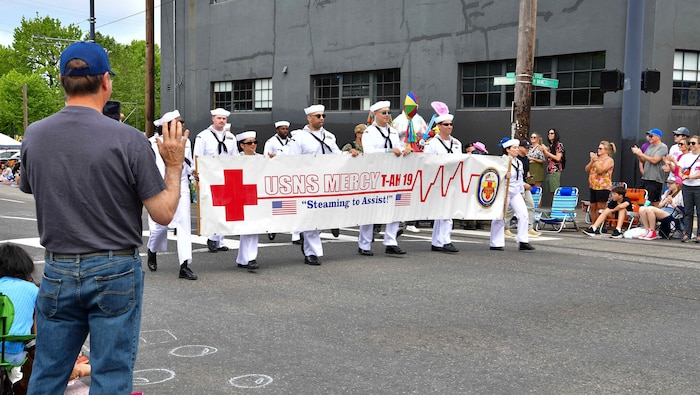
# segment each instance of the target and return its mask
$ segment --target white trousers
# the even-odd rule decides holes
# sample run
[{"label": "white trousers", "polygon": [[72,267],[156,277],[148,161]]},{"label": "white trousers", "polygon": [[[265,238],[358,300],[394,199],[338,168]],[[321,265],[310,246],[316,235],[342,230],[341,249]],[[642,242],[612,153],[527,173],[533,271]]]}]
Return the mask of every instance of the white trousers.
[{"label": "white trousers", "polygon": [[[358,248],[365,250],[370,250],[373,234],[374,224],[370,224],[368,225],[360,225],[360,230],[358,240]],[[385,225],[385,228],[383,244],[386,246],[397,246],[397,235],[400,223],[398,222],[393,222]]]},{"label": "white trousers", "polygon": [[453,226],[453,219],[448,219],[446,220],[434,220],[433,230],[432,237],[432,246],[443,247],[444,245],[452,243],[451,240],[451,233]]},{"label": "white trousers", "polygon": [[[529,241],[528,236],[528,215],[523,196],[519,193],[517,193],[508,197],[508,206],[513,210],[518,221],[516,241],[520,243],[526,243]],[[492,220],[490,236],[490,247],[503,247],[505,244],[505,235],[504,233],[506,221],[502,219]]]},{"label": "white trousers", "polygon": [[239,264],[247,265],[251,260],[257,259],[258,249],[259,235],[255,234],[256,235],[240,235],[239,240],[239,247],[236,262]]},{"label": "white trousers", "polygon": [[[528,230],[533,229],[535,213],[534,206],[534,201],[530,190],[525,190],[523,198],[527,209],[528,215]],[[509,206],[506,213],[506,220],[509,221],[512,217],[514,212],[512,208]]]},{"label": "white trousers", "polygon": [[[178,262],[181,264],[185,262],[192,263],[192,257],[191,229],[190,206],[190,201],[189,190],[186,194],[181,191],[180,199],[174,216],[175,220],[170,224],[175,226],[177,233]],[[147,245],[148,249],[152,252],[167,252],[167,233],[169,227],[158,224],[148,215],[150,235]]]},{"label": "white trousers", "polygon": [[317,230],[310,231],[306,231],[300,232],[303,234],[304,242],[303,240],[304,254],[306,256],[314,255],[318,257],[323,256],[323,248],[320,236],[321,231]]}]

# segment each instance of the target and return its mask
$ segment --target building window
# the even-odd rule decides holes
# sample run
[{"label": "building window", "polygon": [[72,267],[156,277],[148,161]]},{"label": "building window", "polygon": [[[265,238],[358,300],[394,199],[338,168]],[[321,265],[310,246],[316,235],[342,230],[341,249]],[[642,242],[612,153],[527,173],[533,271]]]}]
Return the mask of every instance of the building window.
[{"label": "building window", "polygon": [[214,108],[225,108],[230,111],[270,111],[272,108],[272,79],[257,79],[255,80],[244,80],[220,82],[213,83]]},{"label": "building window", "polygon": [[[600,81],[600,72],[605,66],[605,52],[600,52],[534,58],[534,73],[542,74],[546,78],[559,79],[559,89],[532,86],[532,107],[594,105],[603,105],[603,93],[599,91]],[[514,85],[494,85],[494,77],[502,77],[509,73],[514,73],[516,63],[515,59],[460,64],[461,80],[461,108],[510,107],[514,97]]]},{"label": "building window", "polygon": [[345,111],[354,110],[368,110],[371,105],[378,100],[387,100],[391,102],[391,108],[396,109],[401,108],[400,87],[400,69],[394,69],[384,70],[312,76],[312,91],[313,103],[323,104],[327,110]]},{"label": "building window", "polygon": [[700,106],[700,85],[698,77],[700,73],[700,52],[694,51],[675,51],[673,73],[673,86],[672,105],[679,106]]}]

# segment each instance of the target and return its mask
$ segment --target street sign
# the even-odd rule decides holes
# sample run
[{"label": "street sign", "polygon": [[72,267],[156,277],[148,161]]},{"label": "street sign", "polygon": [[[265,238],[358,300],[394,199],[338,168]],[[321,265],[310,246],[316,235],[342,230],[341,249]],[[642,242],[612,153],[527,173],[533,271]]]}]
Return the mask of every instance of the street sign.
[{"label": "street sign", "polygon": [[511,73],[507,73],[505,77],[494,77],[494,85],[514,85],[516,81],[515,74],[514,72],[509,72]]},{"label": "street sign", "polygon": [[558,88],[559,80],[555,79],[546,78],[542,77],[542,73],[541,75],[540,73],[538,78],[538,74],[534,74],[532,82],[532,85],[537,86],[551,88]]}]

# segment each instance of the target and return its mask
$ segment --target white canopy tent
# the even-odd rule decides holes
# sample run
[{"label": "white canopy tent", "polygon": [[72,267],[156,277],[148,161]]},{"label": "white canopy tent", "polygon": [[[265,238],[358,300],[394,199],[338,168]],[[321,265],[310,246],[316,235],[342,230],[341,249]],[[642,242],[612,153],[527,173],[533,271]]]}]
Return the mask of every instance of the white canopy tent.
[{"label": "white canopy tent", "polygon": [[19,149],[21,146],[21,142],[17,141],[10,137],[4,134],[0,134],[0,149]]}]

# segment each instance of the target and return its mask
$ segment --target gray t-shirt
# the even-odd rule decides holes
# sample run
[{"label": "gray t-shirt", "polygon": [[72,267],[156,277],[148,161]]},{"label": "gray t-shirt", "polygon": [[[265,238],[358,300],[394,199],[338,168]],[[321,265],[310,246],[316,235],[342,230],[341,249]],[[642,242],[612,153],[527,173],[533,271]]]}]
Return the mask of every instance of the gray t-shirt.
[{"label": "gray t-shirt", "polygon": [[[643,180],[649,180],[663,183],[666,179],[668,174],[662,170],[663,160],[662,160],[655,164],[653,164],[647,160],[644,164],[644,174],[642,177]],[[663,143],[656,145],[649,145],[644,154],[651,157],[658,156],[662,158],[668,154],[668,147]]]},{"label": "gray t-shirt", "polygon": [[142,244],[142,201],[155,195],[165,189],[165,184],[156,166],[154,153],[145,135],[134,128],[109,118],[89,107],[68,106],[55,114],[32,124],[27,129],[21,147],[22,173],[20,187],[22,191],[33,194],[35,198],[38,228],[41,243],[48,251],[71,254],[86,253],[103,250],[116,250],[137,247]]}]

